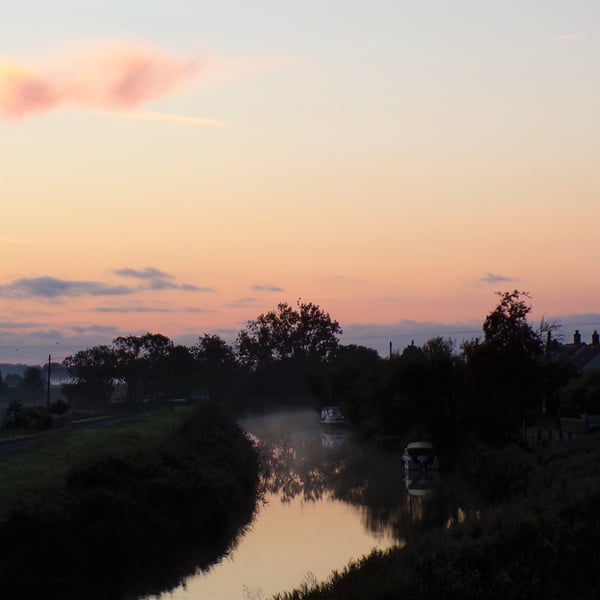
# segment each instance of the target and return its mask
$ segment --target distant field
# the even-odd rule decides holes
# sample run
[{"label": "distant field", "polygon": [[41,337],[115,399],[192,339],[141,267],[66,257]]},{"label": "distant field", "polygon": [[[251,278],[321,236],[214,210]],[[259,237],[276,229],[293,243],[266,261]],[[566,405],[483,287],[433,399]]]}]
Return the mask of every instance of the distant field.
[{"label": "distant field", "polygon": [[118,456],[159,447],[165,443],[171,433],[189,413],[190,409],[181,407],[174,411],[164,410],[146,414],[124,422],[113,427],[98,429],[80,429],[71,431],[55,432],[37,445],[0,457],[0,520],[4,518],[8,511],[21,503],[29,503],[41,500],[49,494],[60,492],[63,488],[65,475],[71,467],[83,464],[102,455]]}]

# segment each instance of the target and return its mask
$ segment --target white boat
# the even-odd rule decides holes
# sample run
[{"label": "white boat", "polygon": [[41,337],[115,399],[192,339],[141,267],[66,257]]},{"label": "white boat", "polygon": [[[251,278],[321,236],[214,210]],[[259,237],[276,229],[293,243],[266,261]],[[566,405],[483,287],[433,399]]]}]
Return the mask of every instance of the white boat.
[{"label": "white boat", "polygon": [[323,425],[345,425],[347,421],[343,414],[341,410],[338,406],[326,406],[321,409],[321,414],[320,423]]},{"label": "white boat", "polygon": [[409,443],[406,447],[402,459],[406,470],[439,470],[439,461],[432,444],[424,441]]}]

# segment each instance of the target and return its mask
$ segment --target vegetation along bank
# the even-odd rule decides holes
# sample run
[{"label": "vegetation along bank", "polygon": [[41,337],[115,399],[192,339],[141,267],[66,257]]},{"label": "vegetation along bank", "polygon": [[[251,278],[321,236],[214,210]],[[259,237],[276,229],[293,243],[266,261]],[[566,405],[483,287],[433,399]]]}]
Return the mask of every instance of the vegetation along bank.
[{"label": "vegetation along bank", "polygon": [[66,457],[74,465],[57,475],[59,482],[45,488],[49,493],[43,497],[30,497],[28,502],[11,508],[0,522],[0,578],[4,595],[11,598],[128,598],[162,591],[176,585],[186,576],[216,560],[234,544],[237,535],[252,518],[257,497],[259,462],[256,450],[240,428],[214,406],[202,405],[192,411],[166,435],[133,445],[128,451],[120,444],[82,462]]},{"label": "vegetation along bank", "polygon": [[[336,572],[324,583],[278,595],[277,600],[322,600],[327,599],[376,600],[402,598],[437,600],[520,600],[539,598],[554,600],[597,599],[600,594],[598,567],[600,556],[597,541],[600,537],[600,522],[596,516],[600,503],[600,439],[595,435],[587,438],[551,446],[533,452],[514,446],[498,449],[472,447],[469,467],[471,476],[479,478],[487,507],[462,519],[451,519],[444,528],[424,533],[420,538],[412,538],[406,546],[372,554],[348,565],[342,572]],[[491,502],[496,495],[501,501]]]}]

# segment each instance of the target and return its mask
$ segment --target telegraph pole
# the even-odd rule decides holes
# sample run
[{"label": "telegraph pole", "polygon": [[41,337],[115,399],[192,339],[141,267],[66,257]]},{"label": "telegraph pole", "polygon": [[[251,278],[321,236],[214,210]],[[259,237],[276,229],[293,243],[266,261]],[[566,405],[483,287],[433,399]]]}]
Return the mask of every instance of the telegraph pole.
[{"label": "telegraph pole", "polygon": [[47,408],[48,414],[50,411],[50,392],[51,370],[51,355],[49,354],[48,360],[47,381]]}]

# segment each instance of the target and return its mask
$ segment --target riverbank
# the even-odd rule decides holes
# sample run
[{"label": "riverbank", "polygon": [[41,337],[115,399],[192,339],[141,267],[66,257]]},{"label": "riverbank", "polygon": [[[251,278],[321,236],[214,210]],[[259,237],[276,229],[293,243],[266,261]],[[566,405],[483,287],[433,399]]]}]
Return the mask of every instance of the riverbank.
[{"label": "riverbank", "polygon": [[71,426],[51,431],[4,438],[0,446],[2,476],[0,480],[0,523],[9,512],[20,505],[29,505],[61,492],[64,487],[66,474],[70,471],[105,456],[123,456],[136,453],[157,451],[181,425],[191,410],[187,408],[174,411],[154,411],[128,419],[112,418],[92,419],[78,422]]},{"label": "riverbank", "polygon": [[[138,436],[132,424],[110,431],[95,431],[90,434],[89,455],[73,457],[67,438],[58,443],[62,453],[45,445],[19,453],[24,468],[29,461],[30,477],[40,474],[41,479],[15,489],[25,501],[7,511],[0,522],[0,577],[3,593],[12,598],[131,598],[168,589],[199,568],[206,567],[230,548],[241,528],[249,522],[254,512],[258,482],[259,459],[256,450],[241,429],[214,407],[202,406],[180,418],[159,415],[168,422],[138,423]],[[78,438],[80,451],[89,443]],[[5,460],[14,461],[13,469],[18,462],[16,455]],[[43,453],[37,462],[31,459],[39,452]]]},{"label": "riverbank", "polygon": [[599,594],[597,565],[600,557],[596,542],[600,534],[600,523],[597,517],[597,508],[600,504],[600,440],[595,436],[545,448],[532,454],[516,447],[495,451],[487,449],[470,466],[471,474],[479,476],[489,503],[494,492],[501,491],[500,500],[460,521],[449,521],[446,527],[424,534],[403,548],[374,553],[349,565],[341,572],[333,573],[327,582],[275,596],[279,600],[338,599],[361,600],[407,597],[414,599],[502,599],[506,600],[542,597],[550,600],[596,598]]}]

